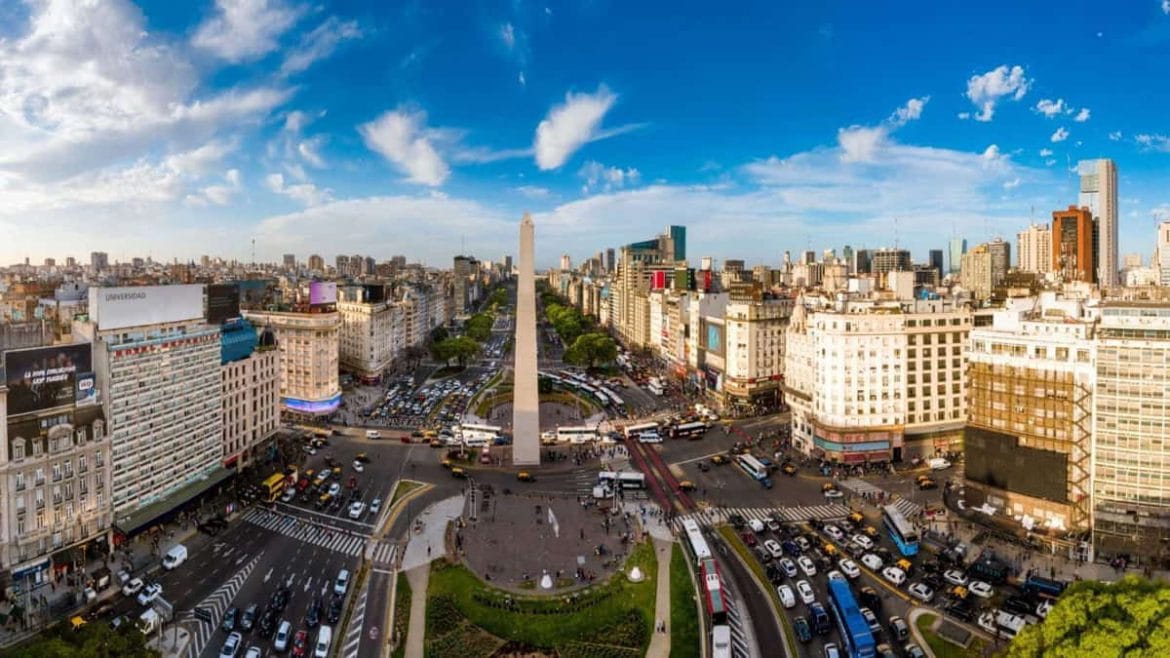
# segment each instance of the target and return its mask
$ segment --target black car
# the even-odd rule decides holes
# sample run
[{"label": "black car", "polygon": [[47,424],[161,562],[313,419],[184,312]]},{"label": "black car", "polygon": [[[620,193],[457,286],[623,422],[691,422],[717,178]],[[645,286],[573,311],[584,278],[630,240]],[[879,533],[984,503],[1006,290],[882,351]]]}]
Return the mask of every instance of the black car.
[{"label": "black car", "polygon": [[269,608],[273,610],[280,611],[284,609],[288,602],[288,596],[286,588],[279,588],[271,595],[269,603]]},{"label": "black car", "polygon": [[306,613],[305,620],[306,626],[310,628],[316,627],[320,622],[322,603],[319,597],[314,597],[309,606]]},{"label": "black car", "polygon": [[948,615],[965,622],[971,622],[974,617],[973,609],[963,600],[956,600],[945,607],[944,611]]},{"label": "black car", "polygon": [[1026,598],[1019,596],[1014,596],[1005,600],[1002,605],[1002,609],[1013,614],[1020,615],[1030,615],[1034,614],[1034,605]]},{"label": "black car", "polygon": [[880,612],[882,607],[882,601],[881,597],[875,589],[866,585],[859,590],[859,598],[862,606],[867,607],[876,612]]},{"label": "black car", "polygon": [[229,633],[235,629],[239,615],[239,608],[232,606],[225,613],[221,625],[222,630]]},{"label": "black car", "polygon": [[278,619],[278,611],[270,607],[259,620],[259,632],[260,636],[267,639],[272,637],[275,632]]},{"label": "black car", "polygon": [[766,576],[771,583],[776,584],[783,582],[785,578],[783,571],[779,567],[774,564],[769,564],[766,568]]},{"label": "black car", "polygon": [[247,632],[252,630],[257,619],[258,607],[256,604],[252,604],[245,609],[239,623],[240,630]]},{"label": "black car", "polygon": [[801,642],[809,642],[812,638],[812,633],[809,623],[806,618],[802,616],[798,616],[793,621],[794,630],[798,638]]},{"label": "black car", "polygon": [[929,586],[932,590],[939,591],[943,589],[944,585],[943,580],[935,573],[931,573],[922,578],[922,582]]},{"label": "black car", "polygon": [[731,514],[728,518],[728,522],[734,527],[738,529],[743,528],[746,524],[744,517],[738,514]]},{"label": "black car", "polygon": [[332,599],[329,607],[328,616],[328,620],[330,624],[335,624],[339,622],[344,605],[344,597],[337,596]]}]

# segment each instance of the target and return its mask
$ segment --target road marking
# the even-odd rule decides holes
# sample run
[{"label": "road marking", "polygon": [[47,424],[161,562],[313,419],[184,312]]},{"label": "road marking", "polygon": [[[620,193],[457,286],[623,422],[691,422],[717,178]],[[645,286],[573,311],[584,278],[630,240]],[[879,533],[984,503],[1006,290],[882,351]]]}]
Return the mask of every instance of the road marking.
[{"label": "road marking", "polygon": [[307,592],[310,588],[312,583],[312,578],[307,578],[305,584],[303,588],[303,591]]},{"label": "road marking", "polygon": [[719,455],[725,455],[725,452],[716,452],[685,460],[669,463],[668,466],[678,466],[710,459],[712,457]]},{"label": "road marking", "polygon": [[248,559],[246,555],[241,555],[234,563],[238,566]]},{"label": "road marking", "polygon": [[270,568],[263,578],[263,582],[267,583],[270,579],[273,573],[274,569],[274,567],[270,567]]}]

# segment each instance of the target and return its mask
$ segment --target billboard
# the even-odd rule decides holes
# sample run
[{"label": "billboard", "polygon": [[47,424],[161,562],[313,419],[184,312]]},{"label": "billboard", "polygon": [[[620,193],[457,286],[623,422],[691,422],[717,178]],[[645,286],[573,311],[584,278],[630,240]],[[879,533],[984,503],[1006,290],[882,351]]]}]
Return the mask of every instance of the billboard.
[{"label": "billboard", "polygon": [[209,324],[219,325],[226,321],[240,316],[240,285],[234,284],[211,284],[207,286],[207,320]]},{"label": "billboard", "polygon": [[100,330],[125,328],[203,318],[204,285],[200,284],[183,285],[120,287],[90,287],[89,292],[89,314]]},{"label": "billboard", "polygon": [[335,304],[337,300],[337,284],[334,282],[315,281],[310,283],[309,305]]},{"label": "billboard", "polygon": [[1021,446],[1017,436],[971,426],[966,426],[964,436],[965,473],[969,480],[994,488],[1060,503],[1068,503],[1068,457],[1065,453]]},{"label": "billboard", "polygon": [[319,415],[333,413],[340,405],[342,396],[340,393],[326,400],[314,401],[288,397],[282,397],[282,402],[288,410],[293,412],[311,415]]},{"label": "billboard", "polygon": [[704,320],[703,323],[702,333],[700,337],[703,342],[703,346],[706,351],[721,356],[724,354],[724,326]]},{"label": "billboard", "polygon": [[4,355],[6,385],[8,389],[7,404],[9,415],[16,415],[71,405],[97,403],[97,394],[92,364],[91,346],[87,344],[73,344],[8,351]]}]

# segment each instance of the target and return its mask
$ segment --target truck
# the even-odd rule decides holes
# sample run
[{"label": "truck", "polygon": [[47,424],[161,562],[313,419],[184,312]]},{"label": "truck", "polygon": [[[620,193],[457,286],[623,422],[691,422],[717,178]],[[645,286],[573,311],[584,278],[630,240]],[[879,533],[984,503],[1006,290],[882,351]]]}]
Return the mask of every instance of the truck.
[{"label": "truck", "polygon": [[158,629],[161,623],[161,617],[152,607],[140,614],[136,625],[143,635],[148,635]]}]

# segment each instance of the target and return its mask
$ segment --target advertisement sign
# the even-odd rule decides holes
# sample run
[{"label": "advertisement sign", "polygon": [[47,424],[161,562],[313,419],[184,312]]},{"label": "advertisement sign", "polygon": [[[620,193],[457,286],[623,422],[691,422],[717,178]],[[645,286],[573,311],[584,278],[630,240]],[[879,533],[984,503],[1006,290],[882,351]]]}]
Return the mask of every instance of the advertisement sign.
[{"label": "advertisement sign", "polygon": [[226,321],[240,316],[240,285],[234,284],[211,284],[207,286],[207,320],[209,324],[218,325]]},{"label": "advertisement sign", "polygon": [[666,272],[660,270],[652,272],[651,287],[652,290],[658,290],[666,288]]},{"label": "advertisement sign", "polygon": [[337,300],[337,284],[334,282],[327,282],[315,281],[310,283],[310,290],[309,301],[310,305],[331,304],[335,304]]},{"label": "advertisement sign", "polygon": [[326,400],[312,401],[286,397],[282,397],[282,402],[289,411],[305,414],[315,414],[313,415],[333,413],[340,405],[341,399],[341,393]]},{"label": "advertisement sign", "polygon": [[8,414],[15,415],[92,401],[96,401],[96,390],[92,364],[91,346],[87,344],[75,344],[8,351],[4,355],[6,377]]},{"label": "advertisement sign", "polygon": [[180,285],[122,287],[94,287],[89,289],[89,314],[100,330],[107,330],[181,321],[204,318],[204,286],[200,284]]},{"label": "advertisement sign", "polygon": [[719,355],[724,355],[724,325],[706,322],[703,334],[704,346],[707,351]]}]

